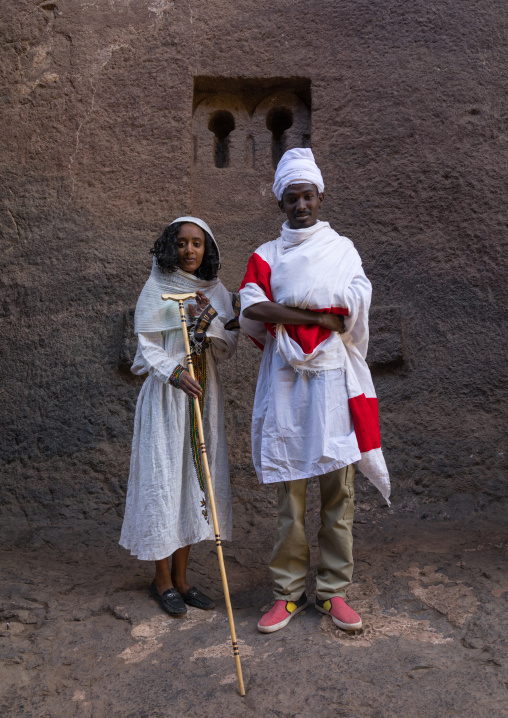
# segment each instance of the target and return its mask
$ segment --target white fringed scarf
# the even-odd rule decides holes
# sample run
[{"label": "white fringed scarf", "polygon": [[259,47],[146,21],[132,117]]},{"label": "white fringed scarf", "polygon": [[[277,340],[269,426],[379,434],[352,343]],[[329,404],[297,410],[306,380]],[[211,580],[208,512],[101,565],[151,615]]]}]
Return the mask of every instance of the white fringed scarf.
[{"label": "white fringed scarf", "polygon": [[[198,279],[195,275],[185,272],[180,269],[170,273],[163,272],[158,266],[154,256],[151,273],[141,292],[136,305],[134,321],[134,330],[136,334],[142,332],[154,332],[181,329],[181,322],[178,303],[174,301],[168,301],[162,300],[161,295],[167,293],[175,294],[195,292],[198,290],[203,291],[220,315],[223,308],[218,303],[222,297],[222,292],[215,291],[221,286],[220,280],[216,278],[210,281]],[[191,320],[188,310],[188,304],[196,301],[192,299],[184,302],[186,309],[187,321]]]}]

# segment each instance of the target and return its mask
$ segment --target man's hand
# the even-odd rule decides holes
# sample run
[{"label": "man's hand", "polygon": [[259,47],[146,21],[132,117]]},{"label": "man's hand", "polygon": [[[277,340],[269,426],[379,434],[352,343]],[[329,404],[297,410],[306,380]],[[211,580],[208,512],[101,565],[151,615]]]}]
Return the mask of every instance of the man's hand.
[{"label": "man's hand", "polygon": [[178,388],[183,390],[188,396],[192,398],[196,398],[201,396],[202,390],[201,386],[198,381],[192,378],[187,370],[184,370],[180,376],[178,383]]},{"label": "man's hand", "polygon": [[317,315],[319,318],[319,325],[324,328],[328,329],[332,331],[336,331],[340,334],[345,333],[346,329],[345,330],[344,320],[342,315],[328,314],[321,313]]}]

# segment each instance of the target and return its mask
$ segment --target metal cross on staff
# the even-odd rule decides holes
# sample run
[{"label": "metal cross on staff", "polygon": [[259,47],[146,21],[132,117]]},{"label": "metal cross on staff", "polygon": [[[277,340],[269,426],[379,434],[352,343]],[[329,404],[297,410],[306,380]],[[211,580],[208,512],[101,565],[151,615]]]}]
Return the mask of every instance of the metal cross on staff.
[{"label": "metal cross on staff", "polygon": [[[205,475],[213,522],[217,552],[225,599],[230,628],[232,644],[236,665],[240,695],[245,697],[245,692],[240,659],[228,586],[223,555],[214,495],[205,442],[201,412],[198,398],[194,396],[193,401],[197,424],[202,467]],[[186,353],[187,368],[191,377],[195,379],[194,368],[191,353],[184,305],[184,301],[196,297],[196,293],[187,293],[183,294],[161,294],[163,300],[178,301]]]}]

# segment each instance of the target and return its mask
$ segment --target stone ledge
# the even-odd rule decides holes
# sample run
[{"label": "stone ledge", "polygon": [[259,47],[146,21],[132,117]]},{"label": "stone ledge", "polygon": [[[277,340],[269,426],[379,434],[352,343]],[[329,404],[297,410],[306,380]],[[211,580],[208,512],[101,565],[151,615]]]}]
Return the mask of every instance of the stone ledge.
[{"label": "stone ledge", "polygon": [[369,347],[367,359],[370,369],[375,372],[396,370],[403,368],[405,361],[400,307],[395,306],[377,306],[370,309],[370,332]]}]

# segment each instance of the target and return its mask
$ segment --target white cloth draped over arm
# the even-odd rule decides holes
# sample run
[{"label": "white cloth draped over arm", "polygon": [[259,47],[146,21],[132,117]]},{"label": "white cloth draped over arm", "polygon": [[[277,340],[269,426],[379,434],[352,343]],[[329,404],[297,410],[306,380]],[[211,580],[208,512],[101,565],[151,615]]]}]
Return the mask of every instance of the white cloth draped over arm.
[{"label": "white cloth draped over arm", "polygon": [[[369,337],[369,325],[368,318],[371,301],[372,287],[362,268],[360,268],[346,291],[346,304],[349,314],[344,317],[344,321],[346,333],[350,335],[350,340],[360,353],[364,360],[367,354]],[[347,341],[345,336],[343,340]]]},{"label": "white cloth draped over arm", "polygon": [[131,370],[135,375],[142,375],[146,373],[152,373],[157,379],[163,383],[168,383],[171,376],[177,365],[182,363],[184,356],[176,358],[170,357],[164,348],[163,336],[161,332],[140,333],[138,335],[138,346],[136,355]]},{"label": "white cloth draped over arm", "polygon": [[234,354],[237,345],[239,333],[239,329],[226,329],[220,317],[216,316],[211,323],[207,331],[207,336],[211,341],[211,350],[215,360],[219,363],[226,360]]}]

